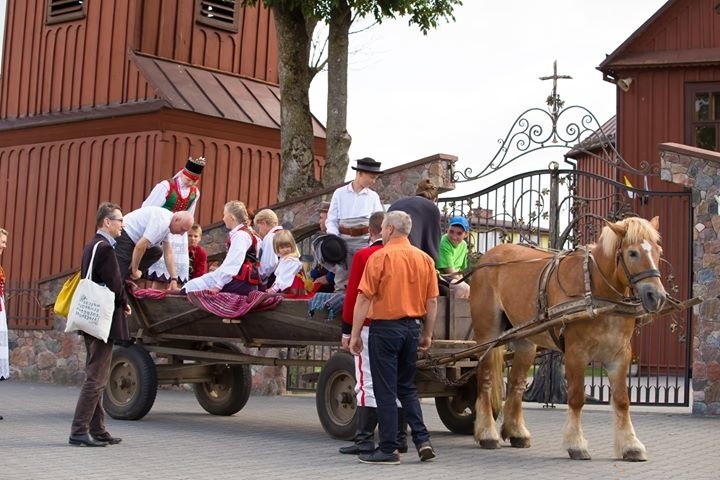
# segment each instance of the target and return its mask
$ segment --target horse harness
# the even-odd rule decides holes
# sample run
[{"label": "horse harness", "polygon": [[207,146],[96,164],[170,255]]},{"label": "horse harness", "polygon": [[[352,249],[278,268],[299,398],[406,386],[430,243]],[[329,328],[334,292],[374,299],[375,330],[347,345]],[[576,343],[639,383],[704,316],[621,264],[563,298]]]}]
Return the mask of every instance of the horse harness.
[{"label": "horse harness", "polygon": [[[642,307],[636,296],[629,297],[615,289],[609,280],[598,267],[597,271],[604,282],[621,300],[594,297],[592,292],[591,263],[595,261],[588,246],[582,246],[575,250],[568,250],[557,252],[543,268],[538,280],[537,317],[529,323],[543,323],[563,315],[568,315],[585,311],[589,318],[596,318],[596,308],[612,305],[616,313],[634,316],[642,315]],[[548,306],[548,297],[547,288],[549,280],[556,271],[563,260],[579,249],[583,249],[583,275],[584,293],[580,296],[574,296],[569,300],[552,306]],[[648,269],[633,275],[629,271],[622,255],[622,241],[616,253],[616,263],[621,265],[630,285],[631,291],[635,292],[637,283],[642,280],[653,277],[661,277],[660,272],[656,269]],[[565,323],[558,329],[554,327],[547,329],[558,350],[565,352],[564,335]]]}]

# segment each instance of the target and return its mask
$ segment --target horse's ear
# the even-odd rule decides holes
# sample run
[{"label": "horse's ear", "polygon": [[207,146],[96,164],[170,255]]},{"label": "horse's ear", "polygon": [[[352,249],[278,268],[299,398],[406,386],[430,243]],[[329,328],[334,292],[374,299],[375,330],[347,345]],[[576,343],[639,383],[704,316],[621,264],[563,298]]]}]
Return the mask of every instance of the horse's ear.
[{"label": "horse's ear", "polygon": [[658,231],[659,231],[659,216],[656,216],[652,218],[650,222],[654,229]]},{"label": "horse's ear", "polygon": [[612,223],[605,219],[605,221],[607,225],[616,235],[620,237],[624,237],[627,231],[627,226],[623,224],[617,223]]}]

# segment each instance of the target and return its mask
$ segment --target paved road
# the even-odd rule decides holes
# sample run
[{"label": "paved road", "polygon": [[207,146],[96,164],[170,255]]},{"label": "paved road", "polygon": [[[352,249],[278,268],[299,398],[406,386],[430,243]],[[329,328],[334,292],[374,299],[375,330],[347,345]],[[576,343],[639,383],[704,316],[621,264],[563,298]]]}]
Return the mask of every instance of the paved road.
[{"label": "paved road", "polygon": [[326,436],[317,419],[314,396],[251,397],[245,409],[231,417],[217,417],[205,413],[189,392],[161,390],[152,411],[142,421],[130,422],[109,419],[108,428],[111,434],[125,438],[120,445],[97,448],[80,448],[67,445],[71,419],[78,392],[76,387],[28,384],[9,381],[0,383],[0,413],[6,417],[0,423],[0,480],[125,479],[269,479],[282,478],[305,479],[358,479],[379,478],[383,480],[416,478],[449,480],[472,478],[510,480],[514,478],[563,479],[720,479],[720,418],[693,418],[686,410],[637,412],[633,416],[636,432],[648,448],[649,462],[628,463],[612,459],[612,417],[606,408],[593,407],[584,414],[584,425],[593,458],[590,462],[570,461],[560,445],[565,414],[562,407],[552,410],[533,407],[526,410],[526,421],[533,435],[533,446],[528,449],[513,449],[508,446],[495,451],[479,450],[470,437],[451,434],[442,425],[431,402],[423,401],[423,410],[439,457],[432,463],[420,463],[414,452],[402,455],[401,466],[360,465],[354,457],[337,454],[337,447],[347,444]]}]

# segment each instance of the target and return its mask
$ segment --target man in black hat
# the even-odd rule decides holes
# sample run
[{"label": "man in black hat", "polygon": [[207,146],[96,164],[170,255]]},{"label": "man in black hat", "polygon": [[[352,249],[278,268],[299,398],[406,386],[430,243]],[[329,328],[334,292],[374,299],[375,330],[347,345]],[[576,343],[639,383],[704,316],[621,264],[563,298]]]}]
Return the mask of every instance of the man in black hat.
[{"label": "man in black hat", "polygon": [[370,189],[381,173],[381,163],[367,157],[356,161],[356,166],[352,168],[356,171],[355,180],[337,189],[333,194],[330,204],[326,223],[327,233],[341,236],[347,244],[348,252],[346,268],[338,267],[335,272],[335,291],[345,291],[347,284],[348,274],[355,252],[369,245],[369,219],[373,212],[385,211],[377,193]]}]

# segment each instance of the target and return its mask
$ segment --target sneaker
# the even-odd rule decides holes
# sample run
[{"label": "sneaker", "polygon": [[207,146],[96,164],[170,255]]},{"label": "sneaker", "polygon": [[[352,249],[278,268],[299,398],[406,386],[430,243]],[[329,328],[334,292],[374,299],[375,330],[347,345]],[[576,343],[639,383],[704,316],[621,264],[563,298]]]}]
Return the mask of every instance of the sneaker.
[{"label": "sneaker", "polygon": [[436,457],[436,454],[432,446],[429,441],[428,442],[424,442],[417,446],[418,455],[421,461],[428,461]]},{"label": "sneaker", "polygon": [[385,453],[378,449],[372,453],[359,455],[359,461],[362,463],[373,464],[396,465],[400,464],[399,454],[394,452],[392,453]]}]

